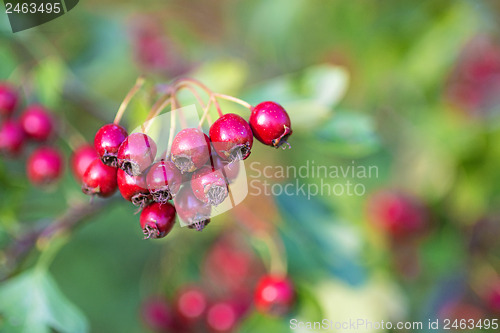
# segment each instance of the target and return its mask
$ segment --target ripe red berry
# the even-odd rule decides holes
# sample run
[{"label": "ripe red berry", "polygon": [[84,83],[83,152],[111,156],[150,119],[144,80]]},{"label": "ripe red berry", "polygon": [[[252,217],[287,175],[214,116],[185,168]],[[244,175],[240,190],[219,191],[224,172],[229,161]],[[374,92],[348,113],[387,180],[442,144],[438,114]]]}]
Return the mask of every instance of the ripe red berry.
[{"label": "ripe red berry", "polygon": [[122,142],[118,150],[117,156],[119,168],[123,170],[128,174],[132,176],[136,176],[140,174],[153,163],[157,152],[157,147],[153,139],[147,135],[142,133],[132,133]]},{"label": "ripe red berry", "polygon": [[236,161],[230,162],[223,159],[215,153],[212,153],[211,158],[211,166],[216,170],[221,170],[228,184],[231,184],[237,177],[239,173],[240,167],[240,162]]},{"label": "ripe red berry", "polygon": [[146,180],[145,179],[145,175],[132,176],[128,175],[124,170],[118,169],[117,174],[117,178],[118,188],[121,194],[125,200],[130,201],[136,206],[143,208],[152,202],[152,197],[147,188]]},{"label": "ripe red berry", "polygon": [[232,303],[223,301],[221,302],[217,302],[211,305],[209,309],[208,309],[206,321],[207,321],[207,326],[212,330],[216,332],[232,332],[235,328],[237,324],[238,319],[238,315],[237,310]]},{"label": "ripe red berry", "polygon": [[286,314],[290,311],[294,304],[295,298],[295,289],[291,281],[286,278],[267,275],[262,278],[261,279],[258,284],[254,296],[255,305],[258,311],[275,316],[281,316]]},{"label": "ripe red berry", "polygon": [[106,124],[98,130],[95,136],[94,141],[94,145],[95,149],[102,161],[105,165],[113,167],[117,167],[118,163],[117,156],[118,150],[122,142],[127,138],[128,134],[126,130],[119,125],[115,124]]},{"label": "ripe red berry", "polygon": [[239,115],[229,113],[224,115],[214,122],[210,128],[209,133],[214,149],[221,158],[232,161],[246,159],[250,154],[253,143],[253,134],[249,124]]},{"label": "ripe red berry", "polygon": [[486,299],[487,305],[490,311],[496,314],[500,314],[500,283],[498,282],[497,282],[493,284],[492,288],[488,291]]},{"label": "ripe red berry", "polygon": [[170,161],[165,161],[163,160],[154,164],[153,164],[148,172],[146,177],[147,187],[155,202],[164,203],[173,198],[179,191],[182,181],[182,177],[180,172],[174,164]]},{"label": "ripe red berry", "polygon": [[171,148],[171,158],[173,162],[182,173],[188,172],[192,172],[204,165],[210,157],[211,150],[210,145],[210,141],[207,135],[195,128],[188,128],[180,131],[173,140]]},{"label": "ripe red berry", "polygon": [[418,199],[406,194],[391,190],[381,190],[372,195],[368,200],[367,205],[367,209],[368,217],[375,225],[383,230],[393,237],[398,238],[416,235],[424,231],[428,223],[428,215],[424,206]]},{"label": "ripe red berry", "polygon": [[10,116],[16,108],[18,101],[18,95],[15,89],[6,82],[0,82],[0,116]]},{"label": "ripe red berry", "polygon": [[181,219],[186,223],[189,228],[193,229],[193,228],[199,231],[203,230],[206,225],[210,223],[211,210],[211,206],[202,202],[196,198],[192,191],[191,186],[188,184],[182,187],[177,195],[174,199],[174,203],[178,214]]},{"label": "ripe red berry", "polygon": [[108,197],[114,194],[117,188],[117,168],[104,165],[100,159],[97,158],[92,161],[83,175],[82,190],[85,194],[90,195],[97,195],[101,197]]},{"label": "ripe red berry", "polygon": [[9,119],[4,121],[0,126],[0,152],[12,155],[15,155],[19,153],[23,145],[25,137],[24,131],[20,125],[17,121],[13,119]]},{"label": "ripe red berry", "polygon": [[144,208],[141,213],[140,218],[140,225],[143,230],[146,239],[153,238],[153,239],[162,238],[166,236],[171,230],[175,222],[176,210],[172,204],[168,203],[162,204],[154,202]]},{"label": "ripe red berry", "polygon": [[223,202],[228,196],[228,190],[225,178],[221,170],[215,170],[208,166],[204,166],[193,173],[191,184],[193,192],[197,199],[205,203],[207,203],[213,206],[217,206]]},{"label": "ripe red berry", "polygon": [[74,176],[77,181],[81,182],[84,174],[91,162],[98,157],[98,156],[93,146],[89,144],[84,144],[78,148],[74,151],[71,157],[70,163],[72,172]]},{"label": "ripe red berry", "polygon": [[63,157],[59,150],[49,147],[40,147],[31,154],[27,161],[27,174],[29,181],[35,185],[47,185],[59,179],[63,171]]},{"label": "ripe red berry", "polygon": [[53,120],[49,112],[45,108],[40,105],[29,105],[24,111],[20,118],[21,125],[27,136],[38,141],[44,141],[48,139],[53,132],[54,128]]},{"label": "ripe red berry", "polygon": [[249,120],[252,131],[255,137],[261,142],[267,145],[272,146],[277,148],[286,143],[290,147],[287,141],[286,141],[292,133],[291,124],[289,116],[283,107],[275,102],[267,101],[259,104],[253,108]]},{"label": "ripe red berry", "polygon": [[200,319],[204,314],[206,310],[207,306],[207,298],[204,292],[199,288],[193,286],[189,286],[181,289],[177,294],[175,303],[177,312],[181,317],[192,323]]},{"label": "ripe red berry", "polygon": [[174,326],[174,315],[168,303],[163,297],[159,296],[155,296],[145,300],[141,306],[141,315],[142,319],[146,326],[152,330],[162,332],[166,331],[170,331]]}]

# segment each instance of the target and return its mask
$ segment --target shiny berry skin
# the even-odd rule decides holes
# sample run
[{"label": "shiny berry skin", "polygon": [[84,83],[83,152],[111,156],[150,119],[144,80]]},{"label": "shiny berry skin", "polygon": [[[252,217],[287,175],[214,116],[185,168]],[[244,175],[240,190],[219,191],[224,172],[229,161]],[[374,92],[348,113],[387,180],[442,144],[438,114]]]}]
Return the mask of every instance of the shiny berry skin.
[{"label": "shiny berry skin", "polygon": [[75,178],[79,182],[81,182],[84,174],[90,164],[94,159],[98,157],[98,156],[93,146],[89,144],[84,144],[76,149],[73,153],[71,157],[70,164],[72,172]]},{"label": "shiny berry skin", "polygon": [[215,332],[233,332],[238,322],[238,311],[232,303],[228,302],[220,301],[222,302],[217,302],[211,305],[207,312],[206,322],[208,327]]},{"label": "shiny berry skin", "polygon": [[95,136],[94,141],[94,147],[99,156],[104,164],[108,166],[114,167],[118,167],[118,163],[117,154],[120,146],[123,141],[127,138],[128,134],[126,130],[122,126],[115,124],[106,124],[98,130]]},{"label": "shiny berry skin", "polygon": [[117,174],[117,178],[118,188],[121,194],[125,200],[130,201],[136,206],[143,208],[152,202],[152,197],[147,188],[146,180],[145,179],[145,175],[131,176],[121,169],[118,169]]},{"label": "shiny berry skin", "polygon": [[210,222],[211,210],[211,206],[197,199],[192,190],[190,185],[186,183],[181,189],[177,195],[174,199],[174,203],[178,214],[180,218],[187,224],[188,228],[195,229],[199,231],[203,230],[206,225]]},{"label": "shiny berry skin", "polygon": [[48,139],[53,133],[54,129],[54,122],[50,113],[43,107],[39,105],[29,105],[23,112],[20,118],[20,122],[23,129],[27,136],[37,141],[44,141]]},{"label": "shiny berry skin", "polygon": [[90,164],[85,172],[83,176],[82,183],[82,190],[84,194],[91,195],[97,195],[101,197],[108,197],[112,195],[116,192],[117,188],[117,168],[108,166],[103,164],[100,158],[96,158]]},{"label": "shiny berry skin", "polygon": [[0,116],[10,116],[16,108],[18,101],[18,95],[17,91],[6,82],[0,82]]},{"label": "shiny berry skin", "polygon": [[17,155],[20,151],[23,146],[25,139],[25,134],[21,126],[17,121],[13,119],[9,119],[4,121],[0,126],[0,152],[12,155]]},{"label": "shiny berry skin", "polygon": [[141,306],[141,315],[142,319],[146,326],[152,330],[162,332],[171,330],[174,326],[174,315],[169,305],[165,299],[160,296],[154,296],[156,297],[151,297],[144,301]]},{"label": "shiny berry skin", "polygon": [[208,305],[207,297],[203,291],[200,288],[188,286],[189,287],[184,287],[179,291],[177,295],[175,304],[177,313],[183,318],[190,322],[196,321],[202,317],[205,313],[206,309]]},{"label": "shiny berry skin", "polygon": [[275,102],[267,101],[259,104],[253,108],[249,119],[249,123],[255,138],[264,144],[278,148],[279,147],[286,143],[290,147],[286,140],[287,140],[292,133],[291,124],[289,116],[283,107]]},{"label": "shiny berry skin", "polygon": [[152,238],[153,239],[162,238],[166,236],[171,230],[175,222],[176,210],[174,206],[169,203],[162,204],[154,202],[144,208],[141,213],[140,218],[140,225],[143,230],[146,239]]},{"label": "shiny berry skin", "polygon": [[422,203],[416,198],[405,193],[394,190],[380,190],[372,195],[367,202],[367,211],[369,220],[376,226],[395,239],[399,239],[418,235],[424,231],[428,224],[428,214],[426,209]]},{"label": "shiny berry skin", "polygon": [[239,115],[229,113],[224,115],[215,121],[210,128],[209,135],[214,149],[221,158],[231,161],[242,160],[246,159],[250,154],[253,143],[253,134],[248,122]]},{"label": "shiny berry skin", "polygon": [[214,152],[211,156],[211,164],[215,170],[221,170],[228,184],[231,184],[237,177],[239,173],[240,167],[240,162],[236,161],[230,162],[223,159]]},{"label": "shiny berry skin", "polygon": [[187,128],[180,131],[175,137],[172,143],[171,152],[171,158],[173,162],[182,173],[188,172],[192,172],[204,165],[210,157],[211,152],[210,141],[207,135],[195,128]]},{"label": "shiny berry skin", "polygon": [[117,155],[119,168],[125,171],[128,175],[135,176],[139,175],[153,163],[157,152],[157,146],[153,139],[147,135],[142,133],[131,133],[120,145]]},{"label": "shiny berry skin", "polygon": [[58,180],[62,175],[64,166],[63,157],[59,150],[49,147],[41,147],[34,150],[27,160],[27,174],[28,178],[32,184],[40,186],[41,185],[48,185]]},{"label": "shiny berry skin", "polygon": [[179,191],[182,181],[182,177],[180,172],[174,164],[170,161],[165,161],[163,160],[152,165],[147,174],[146,181],[147,187],[155,202],[164,203],[173,198]]},{"label": "shiny berry skin", "polygon": [[228,190],[225,178],[221,170],[215,170],[208,166],[204,166],[193,173],[191,181],[191,185],[193,192],[197,199],[212,206],[217,206],[223,202],[228,196]]},{"label": "shiny berry skin", "polygon": [[295,301],[295,289],[292,283],[289,279],[269,275],[262,277],[258,284],[254,296],[254,300],[256,308],[259,312],[275,316],[281,316],[287,314],[293,306]]}]

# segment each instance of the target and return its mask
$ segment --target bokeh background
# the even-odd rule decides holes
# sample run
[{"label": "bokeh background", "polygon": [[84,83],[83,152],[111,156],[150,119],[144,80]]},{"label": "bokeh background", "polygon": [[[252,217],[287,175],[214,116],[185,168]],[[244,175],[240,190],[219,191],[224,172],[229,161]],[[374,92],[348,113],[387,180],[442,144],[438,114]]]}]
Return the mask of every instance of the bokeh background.
[{"label": "bokeh background", "polygon": [[[135,99],[123,120],[128,128],[134,128],[146,118],[156,88],[180,75],[198,78],[215,91],[240,97],[253,104],[266,100],[279,101],[289,112],[292,122],[291,150],[275,150],[255,142],[252,154],[246,163],[249,181],[260,187],[266,179],[270,184],[361,184],[366,191],[361,195],[249,195],[240,206],[215,218],[202,234],[177,226],[164,240],[143,241],[134,207],[119,199],[119,194],[104,204],[96,199],[97,211],[76,229],[47,240],[39,240],[24,261],[11,263],[12,249],[26,234],[50,224],[70,208],[89,201],[68,170],[57,186],[41,189],[31,186],[25,177],[25,163],[30,147],[18,159],[0,157],[0,173],[0,332],[19,332],[14,323],[33,323],[29,332],[148,332],[140,307],[153,295],[159,295],[173,306],[177,291],[188,285],[197,285],[213,300],[230,299],[250,300],[257,280],[269,267],[273,257],[283,257],[297,292],[297,304],[287,317],[276,318],[256,313],[252,305],[236,323],[236,332],[288,332],[290,317],[304,321],[364,319],[375,321],[424,321],[439,318],[496,318],[500,310],[500,172],[500,48],[498,23],[500,8],[497,2],[456,0],[426,1],[307,1],[303,0],[207,1],[151,1],[125,2],[87,0],[59,19],[23,32],[12,34],[5,14],[0,14],[0,78],[20,88],[24,105],[38,101],[53,111],[59,125],[61,136],[53,142],[69,156],[77,131],[90,142],[99,126],[111,121],[123,97],[141,73],[148,77],[147,89]],[[320,166],[377,166],[378,178],[345,177],[266,178],[249,169],[283,166],[300,166],[313,162]],[[392,225],[411,221],[420,227],[407,234]],[[225,102],[222,109],[248,117],[248,111]],[[187,95],[180,100],[186,104],[193,102]]]}]

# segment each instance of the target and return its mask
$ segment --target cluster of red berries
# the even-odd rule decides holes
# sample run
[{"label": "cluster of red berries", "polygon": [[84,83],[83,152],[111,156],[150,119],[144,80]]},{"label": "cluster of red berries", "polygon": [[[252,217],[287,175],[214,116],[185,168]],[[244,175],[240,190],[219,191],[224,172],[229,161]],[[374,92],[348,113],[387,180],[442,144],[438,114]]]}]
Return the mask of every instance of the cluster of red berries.
[{"label": "cluster of red berries", "polygon": [[0,153],[11,156],[18,156],[23,149],[26,143],[30,140],[37,143],[43,143],[43,145],[31,151],[27,160],[27,176],[30,182],[37,186],[52,184],[61,177],[64,168],[63,155],[57,148],[45,145],[54,135],[55,131],[55,126],[54,121],[49,111],[42,106],[37,104],[28,105],[22,112],[20,117],[16,118],[14,114],[18,107],[19,101],[19,94],[12,86],[7,83],[0,83]]},{"label": "cluster of red berries", "polygon": [[[284,108],[275,102],[263,102],[252,108],[249,123],[239,115],[229,113],[221,116],[211,125],[208,136],[198,128],[184,128],[174,136],[168,155],[165,151],[157,157],[157,146],[153,138],[144,133],[138,132],[129,135],[126,129],[116,123],[105,125],[98,130],[94,139],[94,149],[98,156],[87,167],[81,178],[83,192],[89,195],[109,197],[118,189],[124,198],[142,209],[139,222],[146,238],[161,238],[167,235],[174,225],[176,214],[191,228],[201,231],[210,221],[212,207],[221,204],[229,195],[228,185],[237,177],[239,169],[238,161],[246,159],[251,151],[254,136],[263,143],[275,147],[281,147],[292,133],[290,119]],[[77,157],[74,165],[79,163]],[[174,205],[168,202],[173,199]],[[89,150],[88,155],[93,155]]]}]

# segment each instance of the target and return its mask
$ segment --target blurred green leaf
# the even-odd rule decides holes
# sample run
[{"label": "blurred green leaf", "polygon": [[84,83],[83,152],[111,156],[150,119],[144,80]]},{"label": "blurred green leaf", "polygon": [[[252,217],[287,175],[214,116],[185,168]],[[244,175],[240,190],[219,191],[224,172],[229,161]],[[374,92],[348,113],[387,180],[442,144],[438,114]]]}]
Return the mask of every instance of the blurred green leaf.
[{"label": "blurred green leaf", "polygon": [[34,71],[34,79],[36,90],[36,92],[40,102],[44,105],[50,108],[54,108],[59,104],[62,93],[62,88],[66,78],[66,67],[59,59],[52,57],[43,60],[38,64]]},{"label": "blurred green leaf", "polygon": [[374,120],[370,116],[358,113],[350,112],[338,112],[325,124],[316,132],[316,136],[321,143],[328,143],[328,152],[332,151],[338,154],[351,157],[362,157],[375,152],[380,148],[381,144],[380,140],[376,132]]},{"label": "blurred green leaf", "polygon": [[282,318],[276,318],[262,315],[256,312],[245,319],[238,330],[239,333],[269,332],[278,333],[285,333],[290,332],[290,328],[287,320],[283,320]]},{"label": "blurred green leaf", "polygon": [[15,56],[14,54],[8,46],[8,44],[3,42],[0,42],[0,77],[2,78],[6,78],[14,71],[17,66],[17,61],[15,60]]},{"label": "blurred green leaf", "polygon": [[238,92],[247,78],[249,69],[247,64],[242,60],[234,58],[229,58],[225,59],[221,59],[205,63],[191,75],[203,82],[207,82],[208,86],[211,90],[226,94],[234,94]]},{"label": "blurred green leaf", "polygon": [[26,272],[19,276],[9,281],[0,287],[0,311],[5,317],[5,327],[10,327],[9,333],[17,332],[22,333],[49,333],[53,330],[63,333],[76,333],[89,331],[87,320],[79,310],[63,295],[54,281],[47,271],[39,269],[35,269]]}]

